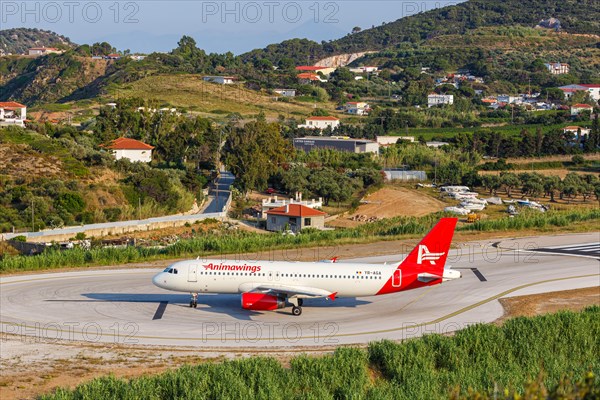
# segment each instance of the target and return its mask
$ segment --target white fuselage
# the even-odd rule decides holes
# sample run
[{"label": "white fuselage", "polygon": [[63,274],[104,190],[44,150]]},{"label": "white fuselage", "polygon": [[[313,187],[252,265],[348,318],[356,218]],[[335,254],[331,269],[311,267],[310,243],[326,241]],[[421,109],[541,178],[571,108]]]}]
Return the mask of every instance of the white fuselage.
[{"label": "white fuselage", "polygon": [[[161,272],[154,277],[153,282],[156,286],[166,289],[194,293],[240,293],[249,292],[264,284],[312,288],[322,290],[329,293],[337,293],[337,297],[351,297],[375,295],[393,275],[397,267],[396,263],[390,265],[350,263],[314,262],[263,262],[259,264],[249,263],[247,270],[242,270],[246,264],[227,261],[213,260],[191,260],[176,263],[170,266],[178,273]],[[393,286],[401,287],[401,274],[396,271],[397,278]],[[205,265],[214,265],[213,269],[206,268]],[[256,267],[253,273],[252,268]]]}]

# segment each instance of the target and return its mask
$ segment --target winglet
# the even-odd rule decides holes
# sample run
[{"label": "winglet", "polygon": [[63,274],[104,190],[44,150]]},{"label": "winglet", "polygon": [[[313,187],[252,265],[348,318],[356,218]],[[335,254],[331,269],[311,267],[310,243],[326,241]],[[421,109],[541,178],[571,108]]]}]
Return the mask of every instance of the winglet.
[{"label": "winglet", "polygon": [[336,295],[337,297],[338,292],[335,292],[331,294],[328,297],[330,300],[335,301]]},{"label": "winglet", "polygon": [[337,257],[333,257],[329,260],[333,263],[336,263],[338,261],[338,257],[336,256]]}]

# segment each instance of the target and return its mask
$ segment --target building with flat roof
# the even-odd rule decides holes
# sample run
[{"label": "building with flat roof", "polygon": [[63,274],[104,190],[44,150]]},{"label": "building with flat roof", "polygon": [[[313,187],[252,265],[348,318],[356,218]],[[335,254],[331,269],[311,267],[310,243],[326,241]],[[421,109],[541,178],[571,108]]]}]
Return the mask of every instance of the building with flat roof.
[{"label": "building with flat roof", "polygon": [[365,139],[356,139],[345,137],[334,136],[328,137],[311,137],[298,138],[294,139],[294,148],[308,152],[314,149],[330,149],[347,152],[356,153],[379,153],[379,143]]}]

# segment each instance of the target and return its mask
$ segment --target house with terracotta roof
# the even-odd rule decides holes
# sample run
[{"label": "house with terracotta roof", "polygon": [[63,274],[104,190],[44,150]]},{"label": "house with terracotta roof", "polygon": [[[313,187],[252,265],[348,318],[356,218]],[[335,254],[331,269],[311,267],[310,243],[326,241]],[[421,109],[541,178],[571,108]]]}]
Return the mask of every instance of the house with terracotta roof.
[{"label": "house with terracotta roof", "polygon": [[563,133],[568,134],[566,133],[570,133],[574,135],[578,135],[579,132],[581,132],[581,136],[586,136],[590,134],[591,129],[585,127],[573,126],[568,126],[564,128],[563,129]]},{"label": "house with terracotta roof", "polygon": [[287,204],[284,206],[267,211],[267,230],[272,231],[281,231],[290,230],[296,233],[300,231],[304,228],[311,228],[324,229],[326,213],[300,204]]},{"label": "house with terracotta roof", "polygon": [[340,122],[338,118],[330,116],[314,116],[306,119],[304,125],[298,125],[299,128],[320,129],[325,129],[329,127],[333,130],[339,126]]},{"label": "house with terracotta roof", "polygon": [[26,118],[26,111],[27,107],[25,105],[15,102],[12,101],[8,102],[0,102],[0,126],[17,126],[24,127]]},{"label": "house with terracotta roof", "polygon": [[323,79],[318,75],[316,73],[308,72],[304,72],[306,73],[301,73],[297,75],[297,77],[299,81],[299,83],[304,84],[306,84],[311,83],[316,81],[321,82],[327,82],[327,80]]},{"label": "house with terracotta roof", "polygon": [[574,104],[576,105],[571,106],[571,116],[576,116],[578,115],[582,112],[588,111],[592,112],[594,108],[590,105],[586,104]]},{"label": "house with terracotta roof", "polygon": [[112,142],[107,145],[102,145],[103,148],[110,150],[117,160],[124,158],[134,162],[145,162],[147,163],[152,161],[152,151],[155,147],[134,139],[121,137],[112,141]]},{"label": "house with terracotta roof", "polygon": [[337,69],[333,67],[317,66],[297,66],[295,69],[300,72],[306,73],[309,72],[316,74],[320,72],[324,75],[328,76],[329,75],[334,71]]}]

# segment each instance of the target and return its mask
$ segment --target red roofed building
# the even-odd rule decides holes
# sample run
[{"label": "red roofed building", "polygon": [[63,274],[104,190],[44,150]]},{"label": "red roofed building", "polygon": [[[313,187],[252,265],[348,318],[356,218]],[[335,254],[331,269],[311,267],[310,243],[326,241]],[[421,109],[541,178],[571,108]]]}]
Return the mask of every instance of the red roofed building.
[{"label": "red roofed building", "polygon": [[328,81],[321,78],[321,77],[314,73],[307,72],[305,73],[301,73],[297,75],[299,82],[304,84],[313,82],[317,81],[322,82],[326,82]]},{"label": "red roofed building", "polygon": [[325,219],[326,213],[300,204],[290,204],[267,211],[267,230],[272,231],[278,231],[291,230],[296,233],[305,228],[315,228],[320,229],[324,228]]},{"label": "red roofed building", "polygon": [[15,102],[11,101],[9,102],[0,102],[0,126],[16,126],[25,127],[24,123],[26,119],[26,111],[27,107],[25,105]]},{"label": "red roofed building", "polygon": [[121,137],[111,142],[110,144],[102,146],[103,147],[110,150],[117,160],[124,158],[128,159],[133,162],[151,162],[152,158],[152,151],[155,147],[134,139]]},{"label": "red roofed building", "polygon": [[298,71],[307,72],[311,72],[315,73],[320,72],[325,75],[329,75],[336,69],[332,67],[318,66],[297,66],[295,69]]},{"label": "red roofed building", "polygon": [[322,129],[329,127],[333,130],[339,126],[340,122],[338,118],[330,116],[314,116],[306,119],[304,125],[299,125],[298,128]]},{"label": "red roofed building", "polygon": [[580,114],[581,112],[586,111],[593,111],[593,107],[591,105],[585,104],[576,104],[572,106],[571,107],[571,116],[575,116]]}]

